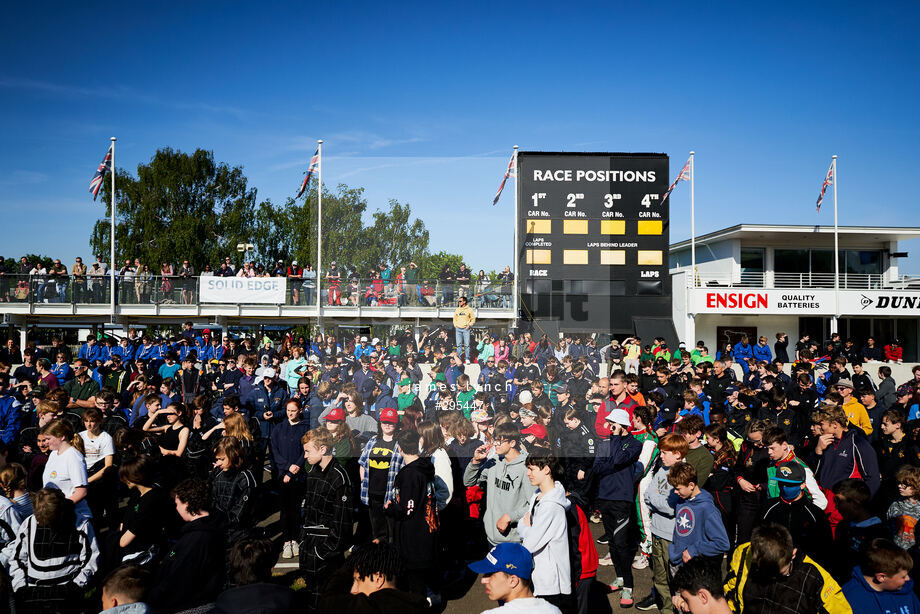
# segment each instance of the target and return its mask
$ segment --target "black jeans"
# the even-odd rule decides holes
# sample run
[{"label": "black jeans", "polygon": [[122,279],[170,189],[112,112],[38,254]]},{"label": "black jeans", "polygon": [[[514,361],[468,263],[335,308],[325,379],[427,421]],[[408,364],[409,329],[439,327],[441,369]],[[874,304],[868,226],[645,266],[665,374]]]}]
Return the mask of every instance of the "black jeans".
[{"label": "black jeans", "polygon": [[633,589],[632,563],[636,550],[636,545],[633,530],[632,514],[635,509],[634,501],[616,501],[597,499],[597,507],[602,515],[605,532],[609,541],[610,556],[615,567],[617,577],[622,577],[625,588]]},{"label": "black jeans", "polygon": [[282,537],[283,542],[298,540],[301,522],[301,506],[304,496],[304,486],[302,482],[292,479],[289,483],[279,483],[280,507],[280,518]]}]

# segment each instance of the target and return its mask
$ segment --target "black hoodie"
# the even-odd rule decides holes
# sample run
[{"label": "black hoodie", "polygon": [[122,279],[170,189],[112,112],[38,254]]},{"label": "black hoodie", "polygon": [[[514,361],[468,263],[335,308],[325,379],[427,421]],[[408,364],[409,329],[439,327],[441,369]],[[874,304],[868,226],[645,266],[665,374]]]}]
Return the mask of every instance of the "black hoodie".
[{"label": "black hoodie", "polygon": [[439,524],[434,486],[435,469],[429,457],[424,457],[404,466],[396,476],[394,485],[395,499],[385,511],[395,519],[395,535],[394,542],[400,553],[407,568],[416,570],[430,567],[436,561],[438,529]]},{"label": "black hoodie", "polygon": [[192,608],[213,602],[224,587],[225,569],[225,534],[218,519],[210,515],[186,523],[182,528],[179,539],[162,562],[147,600],[154,612],[175,612]]}]

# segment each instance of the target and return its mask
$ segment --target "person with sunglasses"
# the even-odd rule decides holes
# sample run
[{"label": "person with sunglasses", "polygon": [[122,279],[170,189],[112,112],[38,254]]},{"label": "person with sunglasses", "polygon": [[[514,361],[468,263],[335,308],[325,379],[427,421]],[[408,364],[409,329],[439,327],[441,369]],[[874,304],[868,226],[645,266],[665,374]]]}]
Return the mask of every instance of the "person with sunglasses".
[{"label": "person with sunglasses", "polygon": [[761,507],[765,499],[768,478],[767,471],[770,464],[769,454],[764,441],[764,434],[769,426],[768,422],[761,420],[753,420],[747,427],[745,440],[741,445],[735,467],[736,481],[740,489],[738,501],[737,522],[737,539],[735,543],[741,544],[750,541],[753,528],[757,524]]}]

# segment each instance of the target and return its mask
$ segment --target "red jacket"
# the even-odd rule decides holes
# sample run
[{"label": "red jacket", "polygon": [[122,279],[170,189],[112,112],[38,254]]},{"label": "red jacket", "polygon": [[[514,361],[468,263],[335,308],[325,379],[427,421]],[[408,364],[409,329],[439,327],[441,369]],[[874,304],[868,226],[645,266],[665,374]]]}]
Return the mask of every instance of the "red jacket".
[{"label": "red jacket", "polygon": [[581,563],[581,569],[580,580],[594,578],[598,569],[599,559],[594,540],[587,517],[580,505],[574,504],[577,511],[579,527],[579,551]]},{"label": "red jacket", "polygon": [[638,405],[634,399],[627,394],[624,401],[618,404],[612,400],[607,400],[597,413],[595,424],[595,429],[597,434],[600,439],[606,439],[610,437],[611,433],[610,426],[606,419],[613,409],[625,409],[632,420],[633,412]]},{"label": "red jacket", "polygon": [[903,354],[903,348],[900,346],[892,347],[892,345],[886,345],[884,348],[885,356],[887,361],[897,361],[902,360]]}]

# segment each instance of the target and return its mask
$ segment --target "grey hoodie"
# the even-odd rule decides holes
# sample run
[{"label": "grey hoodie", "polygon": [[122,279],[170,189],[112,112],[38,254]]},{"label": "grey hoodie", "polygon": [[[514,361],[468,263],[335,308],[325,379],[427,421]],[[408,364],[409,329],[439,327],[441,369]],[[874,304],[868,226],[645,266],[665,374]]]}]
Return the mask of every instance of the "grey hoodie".
[{"label": "grey hoodie", "polygon": [[[487,537],[492,545],[504,542],[522,542],[515,527],[516,523],[529,511],[529,499],[534,491],[526,475],[526,452],[522,452],[514,461],[506,462],[504,458],[499,459],[491,458],[480,464],[471,461],[465,470],[463,479],[465,487],[485,483],[487,505],[483,520]],[[506,535],[500,534],[495,523],[506,513],[511,519],[512,527]]]},{"label": "grey hoodie", "polygon": [[668,482],[669,468],[661,465],[654,469],[650,477],[650,483],[645,491],[644,498],[650,509],[650,528],[653,535],[671,542],[673,538],[675,523],[675,508],[680,499]]},{"label": "grey hoodie", "polygon": [[566,594],[571,594],[571,568],[569,554],[569,542],[567,529],[566,510],[572,505],[565,495],[565,489],[559,482],[555,482],[555,487],[537,500],[539,490],[532,495],[528,504],[528,509],[533,511],[530,520],[530,527],[520,523],[518,531],[523,541],[523,546],[534,555],[534,569],[532,575],[535,596]]}]

